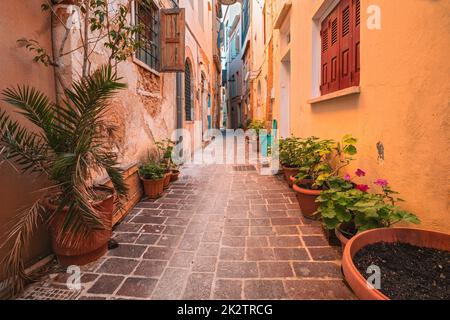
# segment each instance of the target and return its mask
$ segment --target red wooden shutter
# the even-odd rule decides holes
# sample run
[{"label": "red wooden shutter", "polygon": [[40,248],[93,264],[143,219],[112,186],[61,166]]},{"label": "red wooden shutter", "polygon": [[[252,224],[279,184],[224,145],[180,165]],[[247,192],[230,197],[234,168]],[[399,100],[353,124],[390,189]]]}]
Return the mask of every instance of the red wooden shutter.
[{"label": "red wooden shutter", "polygon": [[353,43],[353,53],[354,51],[353,58],[353,74],[352,85],[357,87],[360,83],[360,0],[353,0],[352,7],[353,14],[354,20]]},{"label": "red wooden shutter", "polygon": [[329,32],[328,23],[329,19],[327,18],[322,22],[321,37],[321,84],[320,89],[322,95],[329,93],[329,78],[330,80],[329,71],[329,46],[330,48],[329,39]]},{"label": "red wooden shutter", "polygon": [[341,0],[339,7],[340,29],[339,27],[340,43],[339,58],[340,62],[339,89],[342,89],[350,87],[352,82],[352,73],[354,72],[353,63],[354,59],[353,54],[353,37],[354,27],[352,7],[352,0]]},{"label": "red wooden shutter", "polygon": [[339,36],[339,25],[340,27],[339,18],[339,5],[329,16],[330,43],[329,61],[330,67],[330,83],[329,88],[331,93],[332,92],[339,90],[339,81],[340,83],[339,74],[339,54],[340,44],[341,40]]},{"label": "red wooden shutter", "polygon": [[185,68],[185,8],[177,8],[175,9],[162,9],[160,22],[161,28],[161,32],[160,36],[161,42],[161,72],[184,72]]}]

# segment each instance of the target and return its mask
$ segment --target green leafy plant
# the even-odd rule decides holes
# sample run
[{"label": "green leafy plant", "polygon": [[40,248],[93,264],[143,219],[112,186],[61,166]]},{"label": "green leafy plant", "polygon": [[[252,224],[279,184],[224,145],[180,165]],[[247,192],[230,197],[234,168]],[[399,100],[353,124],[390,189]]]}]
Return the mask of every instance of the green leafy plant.
[{"label": "green leafy plant", "polygon": [[169,139],[166,139],[161,141],[157,141],[155,144],[157,148],[158,152],[159,161],[162,165],[168,169],[176,169],[177,166],[174,163],[172,157],[173,149],[174,151],[175,142]]},{"label": "green leafy plant", "polygon": [[308,180],[313,181],[309,187],[316,190],[325,189],[329,187],[327,183],[332,176],[338,176],[341,170],[349,165],[357,151],[356,145],[357,139],[350,135],[346,135],[338,142],[328,139],[323,140],[316,137],[310,137],[301,141],[299,148],[300,160],[299,173],[296,177],[297,181]]},{"label": "green leafy plant", "polygon": [[[369,193],[370,186],[352,182],[350,176],[346,174],[345,178],[334,176],[329,179],[328,183],[331,189],[323,191],[316,201],[320,204],[317,214],[321,216],[324,226],[330,230],[338,228],[346,236],[350,238],[356,234],[371,229],[389,227],[399,222],[403,221],[417,224],[421,222],[415,215],[400,208],[396,203],[404,201],[396,196],[399,194],[391,188],[386,180],[382,179],[378,179],[374,183],[378,188],[382,188],[380,193]],[[356,175],[360,177],[365,175],[364,171],[358,169]]]},{"label": "green leafy plant", "polygon": [[250,124],[246,127],[249,128],[247,129],[254,130],[257,136],[259,137],[260,133],[260,131],[265,129],[265,125],[264,121],[260,120],[254,120],[250,122]]},{"label": "green leafy plant", "polygon": [[139,172],[140,176],[144,179],[153,180],[158,180],[163,178],[166,171],[166,167],[155,163],[150,162],[148,163],[143,165],[139,168]]},{"label": "green leafy plant", "polygon": [[293,168],[298,168],[301,166],[302,158],[301,151],[302,151],[300,147],[303,140],[300,138],[291,136],[291,137],[283,139],[280,139],[279,144],[279,159],[281,164],[286,167]]},{"label": "green leafy plant", "polygon": [[335,141],[331,140],[322,140],[316,137],[308,137],[300,142],[299,149],[299,173],[296,177],[297,181],[308,180],[312,181],[310,188],[315,189],[320,189],[323,185],[324,177],[328,177],[332,171],[332,167],[329,160],[333,151]]},{"label": "green leafy plant", "polygon": [[[49,221],[53,216],[61,214],[67,207],[61,241],[71,243],[80,240],[79,236],[104,227],[92,204],[98,199],[93,188],[93,174],[106,173],[110,178],[117,192],[121,195],[125,195],[127,191],[117,160],[117,153],[111,150],[104,128],[110,133],[116,130],[103,120],[108,111],[108,101],[117,91],[127,87],[110,67],[104,66],[92,74],[74,83],[72,89],[66,89],[67,100],[61,105],[52,102],[42,93],[32,88],[25,86],[3,90],[3,100],[13,106],[17,111],[40,130],[35,131],[10,118],[6,111],[0,112],[0,149],[4,150],[0,157],[12,164],[18,164],[22,172],[44,175],[52,184],[32,206],[15,217],[13,224],[6,225],[5,237],[2,242],[3,246],[12,244],[2,263],[14,292],[21,289],[25,276],[22,258],[25,249],[38,221],[42,219]],[[44,207],[45,199],[56,199],[57,209],[50,213]]]}]

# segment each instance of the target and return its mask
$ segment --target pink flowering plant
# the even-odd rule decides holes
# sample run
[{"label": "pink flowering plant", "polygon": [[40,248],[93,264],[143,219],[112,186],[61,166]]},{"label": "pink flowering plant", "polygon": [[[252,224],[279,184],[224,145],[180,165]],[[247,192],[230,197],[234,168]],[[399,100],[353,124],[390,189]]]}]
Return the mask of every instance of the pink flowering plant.
[{"label": "pink flowering plant", "polygon": [[[330,230],[338,228],[346,237],[350,238],[359,233],[371,229],[389,227],[401,221],[419,224],[420,220],[415,215],[400,208],[396,203],[405,201],[397,197],[399,192],[394,191],[387,180],[383,179],[378,179],[373,182],[373,188],[365,184],[359,184],[353,181],[353,177],[347,174],[344,178],[336,176],[329,179],[328,182],[330,189],[322,192],[316,201],[320,204],[317,214],[320,215],[325,227]],[[367,174],[362,170],[358,169],[355,173],[356,177],[363,177]],[[369,190],[374,190],[379,192],[370,193]]]}]

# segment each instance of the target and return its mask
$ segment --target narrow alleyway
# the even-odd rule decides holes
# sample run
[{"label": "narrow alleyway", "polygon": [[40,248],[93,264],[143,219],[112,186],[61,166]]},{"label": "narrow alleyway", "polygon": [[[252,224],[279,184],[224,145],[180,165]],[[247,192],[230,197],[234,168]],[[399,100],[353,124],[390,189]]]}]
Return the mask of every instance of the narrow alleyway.
[{"label": "narrow alleyway", "polygon": [[[182,178],[172,185],[162,198],[155,201],[143,200],[115,230],[114,236],[121,246],[111,251],[98,262],[83,268],[82,290],[69,298],[76,299],[270,299],[353,299],[352,295],[343,282],[336,249],[328,246],[324,238],[319,224],[302,218],[295,196],[280,176],[262,176],[253,168],[247,166],[215,165],[205,166],[194,165],[184,168]],[[69,275],[64,271],[28,288],[23,297],[31,298],[44,287],[64,289]]]}]

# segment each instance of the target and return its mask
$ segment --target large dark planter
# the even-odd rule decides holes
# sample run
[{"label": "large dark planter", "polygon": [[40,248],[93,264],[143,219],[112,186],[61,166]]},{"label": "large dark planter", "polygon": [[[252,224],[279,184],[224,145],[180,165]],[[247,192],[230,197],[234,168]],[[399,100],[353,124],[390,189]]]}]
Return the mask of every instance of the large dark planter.
[{"label": "large dark planter", "polygon": [[406,228],[385,228],[371,230],[361,233],[349,240],[345,247],[342,261],[343,273],[348,284],[359,299],[366,300],[390,300],[383,293],[375,289],[369,288],[366,280],[353,263],[353,258],[357,252],[366,246],[380,242],[393,243],[405,243],[420,247],[436,249],[441,250],[450,251],[450,234],[447,234],[431,231]]},{"label": "large dark planter", "polygon": [[[111,238],[112,234],[112,217],[114,209],[115,192],[114,189],[106,187],[97,187],[94,189],[109,193],[109,195],[103,200],[93,204],[94,208],[98,211],[98,216],[105,229],[93,230],[87,235],[73,235],[74,242],[68,243],[61,240],[62,233],[68,231],[63,231],[63,226],[65,218],[67,214],[67,208],[63,208],[63,212],[56,214],[49,224],[52,248],[57,257],[60,264],[65,266],[72,265],[84,265],[94,261],[106,253],[108,246],[108,242]],[[57,207],[47,199],[46,206],[49,210],[54,211]]]},{"label": "large dark planter", "polygon": [[[303,188],[296,184],[293,184],[293,189],[296,193],[297,198],[302,213],[305,218],[311,219],[315,219],[314,213],[318,210],[319,204],[315,202],[315,201],[322,191],[318,190],[312,190]],[[307,183],[309,180],[304,180],[303,182]]]}]

